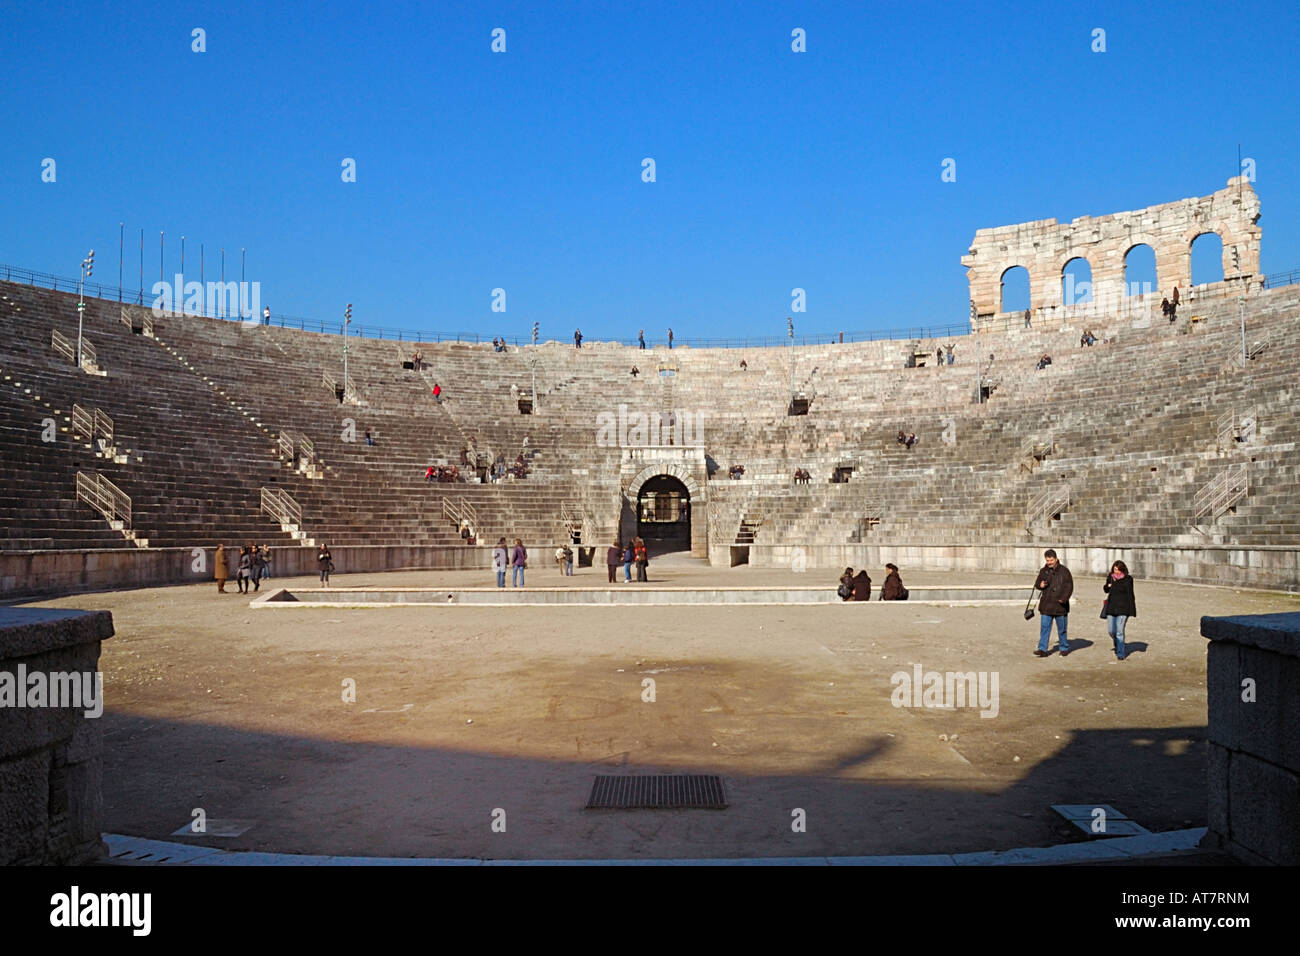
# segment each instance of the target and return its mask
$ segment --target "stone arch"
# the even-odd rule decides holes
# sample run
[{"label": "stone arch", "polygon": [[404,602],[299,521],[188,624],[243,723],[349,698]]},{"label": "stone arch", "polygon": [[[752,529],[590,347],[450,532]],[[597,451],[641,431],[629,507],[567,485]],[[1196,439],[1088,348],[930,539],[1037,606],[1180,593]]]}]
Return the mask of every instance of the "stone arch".
[{"label": "stone arch", "polygon": [[[1003,269],[999,281],[999,290],[998,311],[1003,313],[1012,311],[1019,312],[1032,307],[1032,278],[1028,267],[1019,263],[1014,263]],[[1020,294],[1021,280],[1018,273],[1012,278],[1015,286],[1012,290],[1012,302],[1008,305],[1008,276],[1020,269],[1024,276],[1023,285],[1023,299]]]},{"label": "stone arch", "polygon": [[[1156,241],[1147,237],[1130,237],[1121,257],[1122,269],[1123,293],[1125,297],[1140,295],[1145,291],[1156,292],[1160,289],[1160,276],[1159,259],[1157,251],[1158,245]],[[1151,274],[1149,291],[1139,288],[1136,292],[1131,286],[1136,282],[1145,282],[1144,276],[1139,275],[1135,278],[1130,278],[1130,257],[1135,251],[1144,248],[1150,253],[1150,262]]]},{"label": "stone arch", "polygon": [[[1194,235],[1188,243],[1189,281],[1192,286],[1208,283],[1222,282],[1230,270],[1224,261],[1226,246],[1221,235],[1214,229],[1205,229]],[[1198,259],[1203,260],[1198,265]]]},{"label": "stone arch", "polygon": [[641,470],[628,482],[624,494],[633,500],[638,496],[642,486],[651,478],[661,475],[669,475],[678,479],[685,485],[693,500],[704,496],[704,489],[687,466],[681,464],[664,462],[650,465]]},{"label": "stone arch", "polygon": [[697,556],[708,557],[708,515],[707,488],[703,481],[693,473],[688,463],[683,462],[661,461],[646,465],[625,483],[623,490],[623,505],[619,525],[620,540],[627,540],[631,531],[635,528],[635,507],[642,488],[651,479],[663,474],[677,479],[685,486],[690,497],[690,520],[691,552]]},{"label": "stone arch", "polygon": [[[1093,272],[1091,261],[1085,255],[1071,255],[1060,267],[1061,284],[1061,303],[1067,307],[1094,301]],[[1076,263],[1081,263],[1086,269],[1086,274],[1078,268],[1072,270],[1071,266]]]}]

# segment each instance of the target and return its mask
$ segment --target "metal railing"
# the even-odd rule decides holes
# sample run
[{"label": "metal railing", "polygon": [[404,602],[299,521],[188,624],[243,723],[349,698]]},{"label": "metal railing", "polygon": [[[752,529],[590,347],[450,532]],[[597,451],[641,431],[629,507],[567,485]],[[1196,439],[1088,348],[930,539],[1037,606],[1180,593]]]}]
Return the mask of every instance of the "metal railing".
[{"label": "metal railing", "polygon": [[[332,393],[337,395],[338,385],[338,381],[328,370],[322,370],[322,384]],[[347,379],[346,389],[344,395],[345,399],[354,399],[358,396],[355,381],[350,374]]]},{"label": "metal railing", "polygon": [[299,437],[300,463],[309,466],[314,463],[316,459],[314,442],[309,439],[304,434]]},{"label": "metal railing", "polygon": [[96,473],[77,472],[76,477],[76,493],[77,499],[88,503],[110,522],[122,522],[122,530],[130,529],[132,518],[132,499],[105,477]]},{"label": "metal railing", "polygon": [[76,354],[75,347],[69,339],[56,329],[53,329],[51,336],[51,344],[54,351],[65,358],[70,362],[76,365]]},{"label": "metal railing", "polygon": [[1071,500],[1071,490],[1069,484],[1061,484],[1044,488],[1031,497],[1025,518],[1025,529],[1031,529],[1035,523],[1044,518],[1049,518],[1069,507]]},{"label": "metal railing", "polygon": [[1194,519],[1198,524],[1207,515],[1211,522],[1215,521],[1249,492],[1248,473],[1244,463],[1230,466],[1196,493],[1194,501],[1195,511]]},{"label": "metal railing", "polygon": [[281,430],[278,435],[277,441],[279,454],[281,458],[290,463],[293,463],[295,459],[295,443],[291,433],[287,431]]},{"label": "metal railing", "polygon": [[[792,342],[797,345],[820,345],[888,340],[901,341],[968,336],[973,334],[969,319],[956,323],[838,332],[796,336]],[[353,336],[416,343],[456,342],[486,344],[494,337],[504,338],[508,345],[517,348],[530,344],[529,337],[508,338],[491,333],[425,331],[354,323],[348,328]],[[791,345],[789,335],[779,335],[738,338],[692,338],[688,336],[675,336],[674,345],[698,348],[768,348]],[[66,277],[0,264],[0,279],[73,294],[78,291],[78,278]],[[343,323],[272,313],[269,323],[280,327],[330,334],[343,334]],[[152,293],[87,282],[84,292],[88,297],[141,304],[154,299]],[[1188,292],[1188,301],[1241,294],[1240,282],[1226,281],[1210,284],[1210,288],[1194,288]],[[1022,313],[999,313],[1002,318],[980,323],[980,332],[1024,329]],[[1300,283],[1300,268],[1284,272],[1267,274],[1259,284],[1266,290]],[[189,314],[229,321],[242,321],[238,316],[210,315],[203,311]],[[625,346],[637,346],[637,338],[599,340]],[[661,339],[646,339],[647,348],[666,347],[666,336]],[[1043,319],[1052,320],[1050,311]]]},{"label": "metal railing", "polygon": [[285,490],[261,487],[261,511],[267,514],[281,525],[291,525],[302,529],[302,508]]},{"label": "metal railing", "polygon": [[74,403],[71,418],[73,433],[92,440],[94,436],[94,416],[91,410]]},{"label": "metal railing", "polygon": [[74,403],[72,410],[72,424],[73,432],[91,440],[102,438],[106,444],[111,445],[114,437],[114,426],[112,418],[100,409],[93,407],[85,407]]},{"label": "metal railing", "polygon": [[449,496],[442,499],[442,510],[443,516],[451,521],[457,528],[461,527],[462,522],[467,522],[470,529],[477,535],[479,528],[477,512],[474,506],[465,498],[453,498]]}]

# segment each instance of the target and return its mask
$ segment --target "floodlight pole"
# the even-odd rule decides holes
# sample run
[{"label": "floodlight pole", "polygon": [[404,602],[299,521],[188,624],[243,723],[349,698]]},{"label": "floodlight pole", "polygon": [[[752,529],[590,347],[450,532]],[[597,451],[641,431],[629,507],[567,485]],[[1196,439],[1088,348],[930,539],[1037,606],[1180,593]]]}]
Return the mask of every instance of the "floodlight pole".
[{"label": "floodlight pole", "polygon": [[342,386],[344,399],[346,399],[348,391],[348,344],[347,337],[352,315],[352,305],[350,302],[345,310],[343,326],[342,328],[343,334],[343,379]]},{"label": "floodlight pole", "polygon": [[534,352],[531,358],[531,371],[532,375],[531,396],[532,413],[535,414],[539,411],[537,404],[536,395],[536,369],[537,361],[536,348],[539,330],[539,323],[534,322],[532,333],[532,343],[534,347]]},{"label": "floodlight pole", "polygon": [[92,248],[86,258],[82,261],[80,266],[78,296],[78,331],[75,364],[79,369],[83,367],[82,357],[83,341],[83,324],[85,307],[84,296],[85,279],[93,273],[94,252]]}]

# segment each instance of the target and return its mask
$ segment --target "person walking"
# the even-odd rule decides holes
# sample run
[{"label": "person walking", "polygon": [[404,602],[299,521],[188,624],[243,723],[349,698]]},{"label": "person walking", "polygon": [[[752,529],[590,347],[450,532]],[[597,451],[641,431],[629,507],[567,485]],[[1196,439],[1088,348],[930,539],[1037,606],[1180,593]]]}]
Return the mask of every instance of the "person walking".
[{"label": "person walking", "polygon": [[247,589],[252,569],[252,560],[250,556],[248,546],[240,547],[237,568],[237,586],[240,594],[247,593]]},{"label": "person walking", "polygon": [[271,577],[270,570],[272,558],[271,550],[268,545],[261,545],[261,559],[262,563],[261,570],[261,575],[262,579],[268,579]]},{"label": "person walking", "polygon": [[1036,657],[1047,657],[1052,623],[1056,623],[1058,639],[1058,648],[1063,658],[1070,653],[1067,632],[1069,602],[1073,589],[1072,575],[1066,567],[1060,563],[1056,551],[1050,548],[1044,552],[1045,566],[1039,571],[1035,587],[1042,592],[1038,607],[1040,615],[1040,642],[1034,653]]},{"label": "person walking", "polygon": [[648,577],[647,573],[648,565],[648,550],[644,541],[640,536],[635,539],[634,557],[637,568],[637,582],[648,582]]},{"label": "person walking", "polygon": [[944,346],[946,353],[947,365],[952,366],[954,363],[954,344],[948,344]]},{"label": "person walking", "polygon": [[667,338],[668,348],[670,351],[673,347],[674,336],[672,328],[668,328],[667,333]]},{"label": "person walking", "polygon": [[215,567],[214,571],[218,589],[218,593],[225,594],[225,587],[228,576],[228,560],[223,544],[218,544],[214,557]]},{"label": "person walking", "polygon": [[1107,596],[1102,613],[1107,622],[1107,631],[1113,642],[1117,661],[1122,662],[1126,660],[1125,628],[1127,620],[1136,616],[1136,611],[1133,580],[1125,563],[1120,559],[1113,563],[1110,573],[1103,584],[1103,589]]},{"label": "person walking", "polygon": [[618,541],[614,541],[611,546],[607,549],[607,561],[608,579],[609,583],[616,583],[617,573],[617,569],[622,557],[622,549]]},{"label": "person walking", "polygon": [[515,538],[512,559],[512,587],[525,587],[525,576],[527,553],[521,539]]},{"label": "person walking", "polygon": [[250,544],[249,547],[251,572],[250,578],[254,591],[260,591],[260,583],[265,565],[262,553],[256,545]]},{"label": "person walking", "polygon": [[504,588],[506,574],[510,561],[510,557],[506,539],[502,536],[498,541],[493,553],[493,566],[496,576],[497,588]]},{"label": "person walking", "polygon": [[442,390],[439,383],[435,383],[432,389],[432,395],[436,403],[441,403],[441,398]]},{"label": "person walking", "polygon": [[574,558],[574,552],[570,546],[564,545],[563,552],[564,572],[565,576],[573,576]]},{"label": "person walking", "polygon": [[629,542],[623,553],[624,577],[624,583],[630,583],[632,579],[631,576],[631,567],[635,559],[635,549],[634,542]]},{"label": "person walking", "polygon": [[638,336],[639,350],[646,350],[646,345],[644,337],[644,329],[639,330]]},{"label": "person walking", "polygon": [[329,584],[329,576],[333,568],[332,555],[327,544],[323,544],[319,547],[317,558],[319,569],[320,582],[321,586],[325,586]]},{"label": "person walking", "polygon": [[582,335],[580,329],[575,329],[574,338],[575,348],[581,349]]}]

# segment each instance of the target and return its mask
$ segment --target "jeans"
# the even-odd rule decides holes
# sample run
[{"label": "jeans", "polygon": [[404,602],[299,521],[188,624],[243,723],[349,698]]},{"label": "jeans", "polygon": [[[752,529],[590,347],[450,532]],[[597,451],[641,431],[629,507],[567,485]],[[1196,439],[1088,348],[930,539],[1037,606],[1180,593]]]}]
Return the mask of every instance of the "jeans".
[{"label": "jeans", "polygon": [[324,569],[320,570],[320,582],[323,584],[327,584],[329,580],[329,571]]},{"label": "jeans", "polygon": [[565,562],[564,569],[564,574],[567,576],[573,576],[573,560],[569,560]]},{"label": "jeans", "polygon": [[1107,619],[1107,632],[1114,642],[1117,657],[1122,659],[1126,657],[1125,630],[1128,615],[1110,615]]},{"label": "jeans", "polygon": [[505,588],[505,583],[506,573],[504,569],[496,570],[497,588]]},{"label": "jeans", "polygon": [[514,565],[512,568],[512,587],[519,587],[524,586],[525,567],[521,565]]},{"label": "jeans", "polygon": [[618,566],[614,564],[607,565],[608,571],[608,579],[609,583],[615,583],[616,581],[617,568]]},{"label": "jeans", "polygon": [[624,562],[624,567],[625,581],[631,581],[631,562]]},{"label": "jeans", "polygon": [[1038,649],[1043,652],[1047,653],[1052,624],[1051,622],[1056,621],[1059,649],[1063,652],[1069,652],[1069,646],[1067,636],[1067,615],[1054,615],[1040,614],[1040,639]]}]

